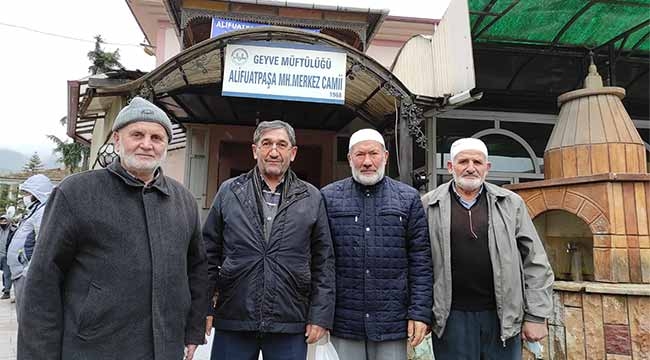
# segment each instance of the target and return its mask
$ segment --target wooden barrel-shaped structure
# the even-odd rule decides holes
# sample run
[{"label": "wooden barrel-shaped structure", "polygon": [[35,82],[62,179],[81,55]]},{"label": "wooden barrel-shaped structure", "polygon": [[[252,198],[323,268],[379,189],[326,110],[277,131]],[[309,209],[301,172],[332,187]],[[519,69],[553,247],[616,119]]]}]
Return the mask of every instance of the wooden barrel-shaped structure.
[{"label": "wooden barrel-shaped structure", "polygon": [[643,142],[621,101],[625,95],[625,89],[618,87],[604,87],[594,64],[589,67],[589,73],[585,80],[585,88],[565,93],[558,97],[558,104],[561,108],[558,120],[546,148],[544,156],[544,167],[545,179],[568,178],[609,173],[646,173],[646,150]]}]

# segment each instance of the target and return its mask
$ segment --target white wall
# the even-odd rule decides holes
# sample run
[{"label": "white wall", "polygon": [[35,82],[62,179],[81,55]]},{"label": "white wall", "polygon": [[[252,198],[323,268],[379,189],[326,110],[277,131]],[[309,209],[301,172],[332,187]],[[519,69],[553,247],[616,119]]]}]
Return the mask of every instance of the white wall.
[{"label": "white wall", "polygon": [[399,46],[383,46],[375,45],[371,43],[366,52],[367,55],[371,57],[377,61],[386,68],[390,69],[391,66],[400,48]]},{"label": "white wall", "polygon": [[180,182],[180,183],[184,183],[185,165],[185,160],[186,152],[184,147],[180,149],[170,150],[168,151],[166,160],[163,162],[162,167],[164,174]]},{"label": "white wall", "polygon": [[164,61],[165,61],[172,57],[180,52],[180,44],[175,31],[171,26],[165,29],[164,45],[165,43]]},{"label": "white wall", "polygon": [[158,21],[158,31],[156,35],[156,49],[155,53],[156,57],[156,66],[160,65],[170,58],[174,56],[180,52],[180,43],[172,24],[166,21]]}]

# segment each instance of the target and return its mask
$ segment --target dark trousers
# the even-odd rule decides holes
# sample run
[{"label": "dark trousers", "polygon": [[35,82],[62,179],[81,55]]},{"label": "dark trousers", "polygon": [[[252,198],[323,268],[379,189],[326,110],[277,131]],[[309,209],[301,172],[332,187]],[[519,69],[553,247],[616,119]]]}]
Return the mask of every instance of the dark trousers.
[{"label": "dark trousers", "polygon": [[269,333],[249,332],[227,331],[215,331],[211,353],[211,360],[258,360],[260,349],[265,360],[305,360],[307,355],[307,346],[304,334],[291,334]]},{"label": "dark trousers", "polygon": [[2,292],[8,294],[10,293],[11,285],[12,285],[11,274],[10,269],[7,263],[7,258],[6,256],[2,256],[1,258],[0,256],[0,271],[2,271],[3,277],[2,276],[2,281],[3,287]]},{"label": "dark trousers", "polygon": [[432,335],[434,356],[436,360],[521,360],[521,338],[519,334],[505,341],[505,346],[500,337],[500,325],[498,317],[495,311],[468,312],[451,310],[442,338]]}]

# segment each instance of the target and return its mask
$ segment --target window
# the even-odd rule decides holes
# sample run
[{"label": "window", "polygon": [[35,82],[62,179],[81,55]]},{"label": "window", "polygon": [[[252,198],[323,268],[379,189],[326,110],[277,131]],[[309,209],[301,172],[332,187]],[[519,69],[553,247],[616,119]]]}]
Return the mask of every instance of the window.
[{"label": "window", "polygon": [[497,134],[489,134],[481,138],[486,144],[488,150],[490,162],[492,163],[491,172],[499,171],[506,172],[516,172],[535,173],[534,164],[529,154],[522,145],[513,139],[505,135]]},{"label": "window", "polygon": [[554,125],[552,124],[520,122],[500,122],[500,128],[514,132],[526,141],[532,148],[536,156],[543,159],[545,149],[551,135]]},{"label": "window", "polygon": [[346,162],[347,164],[347,159],[348,149],[350,137],[342,136],[338,136],[337,139],[336,150],[337,148],[336,153],[337,161],[340,162]]}]

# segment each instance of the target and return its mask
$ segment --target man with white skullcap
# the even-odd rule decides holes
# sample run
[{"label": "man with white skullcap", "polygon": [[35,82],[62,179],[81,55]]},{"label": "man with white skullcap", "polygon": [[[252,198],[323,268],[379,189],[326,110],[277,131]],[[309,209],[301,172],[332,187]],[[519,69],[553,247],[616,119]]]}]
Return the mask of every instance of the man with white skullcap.
[{"label": "man with white skullcap", "polygon": [[183,359],[191,359],[197,346],[204,343],[205,316],[209,302],[207,291],[207,263],[196,199],[183,185],[164,175],[161,168],[172,134],[171,121],[164,111],[145,99],[136,97],[118,113],[113,125],[113,141],[120,157],[106,168],[72,175],[63,180],[52,192],[47,205],[23,292],[19,323],[17,359]]},{"label": "man with white skullcap", "polygon": [[407,356],[407,343],[415,347],[422,341],[431,322],[432,290],[432,270],[430,246],[425,215],[419,194],[414,188],[385,176],[388,155],[382,135],[373,129],[361,129],[350,137],[348,160],[353,176],[328,185],[321,190],[325,199],[335,251],[336,265],[336,306],[331,340],[341,359],[370,360],[405,360]]},{"label": "man with white skullcap", "polygon": [[547,334],[546,320],[552,313],[552,286],[554,277],[542,243],[528,214],[526,205],[518,194],[484,181],[491,166],[486,145],[480,139],[464,138],[452,143],[447,169],[454,179],[425,195],[422,200],[427,214],[434,265],[433,347],[436,360],[457,359],[521,359],[521,340],[533,342],[543,339]]}]

